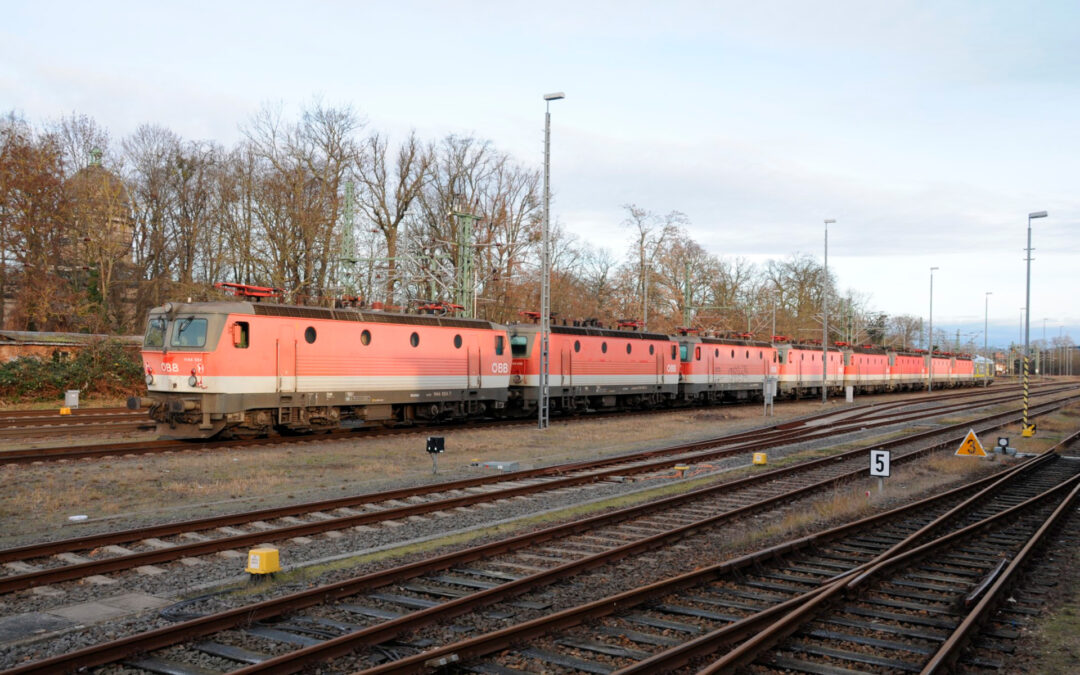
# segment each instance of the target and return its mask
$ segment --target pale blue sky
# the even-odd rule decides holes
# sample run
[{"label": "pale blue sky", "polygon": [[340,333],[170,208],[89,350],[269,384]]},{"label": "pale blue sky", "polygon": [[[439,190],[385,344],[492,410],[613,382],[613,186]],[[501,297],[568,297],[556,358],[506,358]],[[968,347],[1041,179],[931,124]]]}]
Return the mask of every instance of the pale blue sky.
[{"label": "pale blue sky", "polygon": [[981,332],[984,292],[991,291],[991,340],[1014,338],[1024,297],[1025,214],[1045,208],[1052,217],[1036,222],[1032,297],[1033,339],[1063,323],[1080,340],[1080,311],[1073,300],[1080,249],[1080,125],[1079,3],[1073,2],[454,2],[97,2],[6,2],[0,27],[0,110],[15,109],[35,121],[75,112],[89,114],[121,138],[143,122],[161,123],[188,137],[234,142],[238,126],[265,102],[280,101],[293,110],[317,96],[331,104],[351,104],[380,130],[435,138],[451,132],[484,136],[526,163],[541,164],[543,93],[562,90],[568,97],[553,104],[553,214],[572,232],[622,254],[621,205],[630,201],[658,212],[679,209],[691,217],[693,235],[713,253],[762,260],[799,251],[821,256],[823,218],[831,217],[829,263],[843,287],[867,293],[877,310],[927,315],[930,266],[935,265],[935,325],[969,324]]}]

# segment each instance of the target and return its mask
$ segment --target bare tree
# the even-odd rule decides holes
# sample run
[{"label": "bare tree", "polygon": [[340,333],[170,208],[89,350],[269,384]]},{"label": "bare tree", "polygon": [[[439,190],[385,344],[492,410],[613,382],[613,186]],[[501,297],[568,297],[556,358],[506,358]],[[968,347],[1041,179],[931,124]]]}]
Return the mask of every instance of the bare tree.
[{"label": "bare tree", "polygon": [[169,247],[171,219],[175,209],[175,158],[180,152],[182,141],[175,133],[161,126],[141,125],[132,135],[124,139],[122,146],[125,159],[125,178],[129,189],[134,221],[133,262],[140,280],[138,304],[141,310],[164,303],[175,269]]},{"label": "bare tree", "polygon": [[417,139],[414,131],[398,146],[394,158],[389,158],[388,140],[377,132],[371,134],[363,144],[363,153],[354,166],[361,187],[357,199],[359,210],[384,238],[387,263],[385,294],[387,301],[392,301],[395,293],[399,252],[399,230],[410,208],[420,197],[428,176],[428,170],[432,160],[432,150]]},{"label": "bare tree", "polygon": [[262,163],[261,199],[265,202],[259,206],[263,236],[267,242],[273,280],[296,294],[310,298],[321,296],[325,290],[329,275],[336,261],[336,228],[341,210],[343,181],[356,160],[359,149],[354,135],[364,124],[350,107],[332,108],[317,102],[305,109],[299,122],[289,125],[282,119],[280,107],[264,107],[243,129],[250,151]]},{"label": "bare tree", "polygon": [[886,340],[887,344],[895,348],[906,349],[913,348],[923,332],[923,321],[921,317],[910,315],[897,315],[887,318],[887,335]]}]

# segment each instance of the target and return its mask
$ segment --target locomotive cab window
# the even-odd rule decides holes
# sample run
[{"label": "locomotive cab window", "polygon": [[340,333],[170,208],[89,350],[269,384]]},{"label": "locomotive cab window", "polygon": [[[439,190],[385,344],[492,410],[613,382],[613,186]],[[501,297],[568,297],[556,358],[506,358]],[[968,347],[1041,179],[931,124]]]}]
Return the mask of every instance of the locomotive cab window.
[{"label": "locomotive cab window", "polygon": [[526,336],[517,335],[510,337],[510,342],[512,354],[515,357],[525,357],[528,353],[528,339]]},{"label": "locomotive cab window", "polygon": [[700,346],[696,347],[695,348],[695,360],[700,360],[701,358],[701,350]]},{"label": "locomotive cab window", "polygon": [[234,347],[244,349],[248,348],[249,344],[249,322],[238,322],[233,323],[231,328],[232,332],[232,338]]},{"label": "locomotive cab window", "polygon": [[160,348],[164,346],[167,321],[161,317],[151,317],[148,322],[144,338],[144,348]]},{"label": "locomotive cab window", "polygon": [[[671,356],[673,360],[676,359],[677,347],[673,344],[671,348]],[[684,344],[681,348],[682,354],[682,360],[685,361],[686,359],[686,349]]]},{"label": "locomotive cab window", "polygon": [[197,348],[205,346],[206,342],[207,328],[207,319],[203,318],[188,317],[179,319],[175,323],[171,342],[171,346],[176,347],[193,347]]},{"label": "locomotive cab window", "polygon": [[504,352],[505,346],[504,341],[504,337],[500,335],[495,337],[495,354],[501,356]]}]

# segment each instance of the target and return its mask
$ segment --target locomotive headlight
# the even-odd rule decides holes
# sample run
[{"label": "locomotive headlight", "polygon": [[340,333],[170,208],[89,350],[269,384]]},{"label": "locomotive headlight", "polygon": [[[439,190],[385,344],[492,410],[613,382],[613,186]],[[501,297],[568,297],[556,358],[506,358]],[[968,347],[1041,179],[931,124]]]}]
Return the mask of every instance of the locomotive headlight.
[{"label": "locomotive headlight", "polygon": [[153,374],[147,373],[145,377],[145,381],[148,386],[153,384],[154,380]]},{"label": "locomotive headlight", "polygon": [[189,386],[194,387],[197,385],[198,381],[197,377],[195,375],[191,375],[190,377],[189,375],[188,382]]}]

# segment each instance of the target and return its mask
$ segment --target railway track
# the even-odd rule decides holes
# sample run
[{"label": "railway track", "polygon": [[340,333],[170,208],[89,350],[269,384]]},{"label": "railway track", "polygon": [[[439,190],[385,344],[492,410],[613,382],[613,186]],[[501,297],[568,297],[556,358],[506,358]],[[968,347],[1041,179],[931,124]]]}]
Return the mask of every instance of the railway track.
[{"label": "railway track", "polygon": [[[463,428],[461,423],[415,427],[376,428],[357,430],[343,430],[320,434],[297,436],[275,436],[264,438],[199,441],[169,440],[157,440],[39,448],[0,450],[0,464],[19,464],[164,453],[259,447],[288,444],[301,444],[331,440],[370,437],[401,434],[431,433],[436,431]],[[936,402],[983,397],[995,402],[1006,402],[1016,397],[1008,394],[1017,387],[969,390],[926,397],[919,396],[881,403],[870,403],[843,409],[854,415],[913,405],[923,402]],[[472,424],[486,426],[532,426],[534,420],[508,420],[489,420]],[[1032,390],[1039,393],[1047,393],[1075,388],[1076,384],[1049,384]],[[789,424],[811,423],[816,418],[828,419],[838,411],[827,411]],[[670,409],[656,411],[607,413],[608,416],[670,413]],[[74,433],[71,429],[63,426],[63,433]],[[128,422],[133,430],[140,425],[134,422]],[[0,438],[8,431],[0,428]],[[89,431],[80,429],[78,434]]]},{"label": "railway track", "polygon": [[61,415],[57,412],[41,411],[7,411],[0,413],[0,438],[16,439],[95,434],[120,433],[154,429],[154,423],[148,419],[146,411],[133,411],[117,408],[88,408],[72,410],[71,415]]},{"label": "railway track", "polygon": [[[242,550],[250,546],[391,523],[502,500],[526,498],[633,476],[668,471],[677,463],[700,464],[783,445],[916,420],[955,411],[965,404],[944,404],[905,414],[888,405],[853,413],[839,410],[822,417],[667,448],[493,476],[485,476],[423,486],[119,531],[0,550],[0,562],[8,573],[0,577],[0,593],[79,580],[94,576],[193,559],[199,556]],[[890,447],[948,432],[962,432],[968,425],[964,423],[882,443],[874,447]],[[835,456],[839,459],[865,456],[867,447]],[[828,425],[823,422],[828,418],[841,418]]]},{"label": "railway track", "polygon": [[[789,542],[705,569],[463,640],[454,640],[453,631],[445,631],[447,646],[415,650],[417,654],[360,670],[367,675],[425,672],[440,664],[454,663],[465,672],[498,673],[544,672],[637,673],[672,672],[734,645],[739,645],[699,672],[800,672],[836,675],[859,672],[936,672],[955,661],[1046,533],[1074,507],[1080,487],[1080,463],[1061,459],[1050,451],[1003,475],[983,480],[977,493],[961,501],[966,487],[883,514]],[[258,672],[282,672],[283,656],[260,664]],[[1011,639],[1016,634],[993,627],[984,633],[991,639]],[[982,661],[983,668],[1004,664]]]},{"label": "railway track", "polygon": [[[11,673],[50,672],[125,661],[128,666],[137,666],[138,655],[166,649],[167,654],[153,653],[150,659],[181,662],[163,666],[143,662],[143,669],[175,668],[174,672],[191,672],[182,660],[215,660],[217,670],[232,670],[245,661],[251,662],[250,671],[291,672],[306,663],[344,654],[366,645],[379,645],[437,619],[446,619],[526,593],[624,558],[631,558],[760,511],[784,508],[799,498],[866,474],[865,448],[842,456],[775,470],[733,482],[502,540],[189,621],[14,669]],[[927,442],[925,447],[893,460],[899,464],[959,441],[959,429],[950,439]],[[543,601],[527,601],[517,609],[543,613]],[[427,646],[420,642],[403,645],[404,651],[421,651]]]}]

